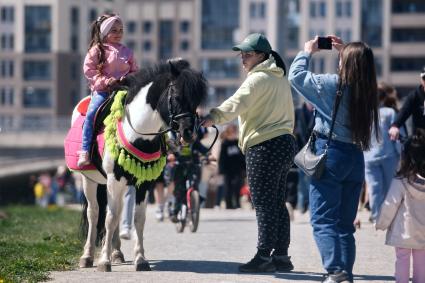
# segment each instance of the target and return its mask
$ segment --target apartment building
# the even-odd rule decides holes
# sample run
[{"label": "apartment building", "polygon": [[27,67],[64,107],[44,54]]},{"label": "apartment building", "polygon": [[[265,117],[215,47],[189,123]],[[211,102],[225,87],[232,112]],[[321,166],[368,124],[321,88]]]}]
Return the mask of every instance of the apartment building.
[{"label": "apartment building", "polygon": [[[0,125],[1,129],[32,129],[39,127],[47,128],[57,126],[60,117],[65,117],[65,124],[59,126],[67,128],[68,119],[73,107],[80,98],[88,94],[87,85],[82,73],[82,62],[88,46],[90,23],[105,12],[117,12],[123,18],[125,26],[124,43],[133,49],[140,66],[148,66],[171,57],[181,57],[190,61],[193,67],[204,72],[210,84],[209,105],[216,105],[235,92],[245,77],[238,54],[230,48],[252,32],[262,32],[268,37],[274,49],[283,56],[288,66],[299,50],[303,48],[305,41],[317,35],[335,34],[341,36],[344,41],[364,40],[374,48],[379,79],[394,84],[403,95],[419,83],[419,71],[425,64],[425,1],[419,0],[204,0],[2,0],[0,4]],[[314,58],[311,68],[316,72],[335,72],[338,64],[337,52],[321,51]]]},{"label": "apartment building", "polygon": [[[425,1],[419,0],[306,0],[299,0],[300,10],[299,43],[300,49],[305,42],[316,35],[323,36],[330,34],[335,34],[341,37],[345,42],[362,40],[373,48],[375,56],[375,64],[378,76],[378,80],[387,82],[394,85],[402,96],[405,95],[419,84],[419,72],[425,64]],[[338,65],[338,57],[335,51],[322,51],[313,57],[312,70],[316,72],[335,72]],[[293,50],[288,50],[288,56],[292,58],[297,53]]]}]

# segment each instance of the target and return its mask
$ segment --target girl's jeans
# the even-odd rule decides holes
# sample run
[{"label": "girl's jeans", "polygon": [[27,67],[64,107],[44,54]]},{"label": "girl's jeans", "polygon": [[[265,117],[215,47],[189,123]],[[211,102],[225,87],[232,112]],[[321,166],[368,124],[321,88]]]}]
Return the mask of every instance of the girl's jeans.
[{"label": "girl's jeans", "polygon": [[411,254],[413,257],[413,278],[412,283],[421,283],[425,282],[425,249],[410,249],[400,248],[396,247],[396,254],[395,273],[396,283],[408,283],[410,274],[410,262]]},{"label": "girl's jeans", "polygon": [[98,109],[108,96],[108,92],[93,92],[92,94],[90,103],[87,111],[86,116],[83,127],[82,138],[82,151],[86,151],[89,152],[91,148],[92,141],[93,135],[93,129],[94,117]]},{"label": "girl's jeans", "polygon": [[271,252],[274,248],[276,253],[287,254],[287,250],[290,242],[290,222],[288,212],[285,205],[286,183],[287,174],[292,166],[295,153],[295,140],[293,136],[288,134],[276,137],[248,148],[246,155],[246,162],[248,182],[254,207],[255,208],[258,228],[258,241],[257,248]]},{"label": "girl's jeans", "polygon": [[371,210],[371,219],[375,221],[378,215],[381,206],[383,202],[388,191],[395,174],[399,159],[399,156],[391,156],[378,161],[365,162],[366,168],[365,170],[367,187],[368,190],[369,202]]},{"label": "girl's jeans", "polygon": [[[310,188],[310,199],[311,222],[313,229],[313,234],[321,256],[324,268],[330,273],[345,270],[352,280],[352,272],[355,259],[356,248],[354,236],[355,228],[353,224],[357,213],[360,193],[364,178],[364,160],[363,153],[356,145],[332,140],[329,146],[325,171],[320,179],[312,178]],[[327,140],[321,136],[316,139],[315,145],[318,154],[323,154]]]}]

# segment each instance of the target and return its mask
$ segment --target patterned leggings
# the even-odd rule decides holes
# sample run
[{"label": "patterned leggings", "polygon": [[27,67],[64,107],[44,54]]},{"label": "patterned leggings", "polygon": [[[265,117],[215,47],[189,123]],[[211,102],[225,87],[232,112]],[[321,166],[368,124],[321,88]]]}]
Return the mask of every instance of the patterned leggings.
[{"label": "patterned leggings", "polygon": [[249,148],[246,153],[246,158],[248,182],[251,194],[253,204],[255,208],[258,228],[258,241],[257,248],[260,250],[266,250],[270,253],[274,248],[277,255],[287,254],[287,250],[290,242],[290,222],[288,212],[285,205],[286,184],[287,174],[293,163],[295,152],[295,138],[291,135],[287,134],[271,139]]}]

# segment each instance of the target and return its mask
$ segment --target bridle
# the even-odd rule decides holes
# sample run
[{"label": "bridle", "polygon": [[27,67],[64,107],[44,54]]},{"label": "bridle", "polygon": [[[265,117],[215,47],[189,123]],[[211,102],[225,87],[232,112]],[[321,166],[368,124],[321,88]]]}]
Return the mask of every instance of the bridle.
[{"label": "bridle", "polygon": [[[146,135],[155,136],[164,134],[171,131],[179,135],[180,126],[178,122],[180,119],[189,118],[194,119],[194,124],[193,133],[197,133],[202,124],[198,114],[195,110],[193,113],[189,112],[184,112],[179,114],[175,114],[172,105],[172,101],[173,97],[170,90],[176,85],[174,83],[170,83],[163,91],[160,97],[164,97],[166,92],[168,97],[167,101],[168,105],[167,104],[169,115],[169,123],[168,128],[157,132],[151,133],[142,133],[136,130],[133,126],[131,122],[130,115],[127,105],[125,107],[125,117],[128,122],[131,129],[136,133],[140,135]],[[211,150],[215,143],[218,137],[218,128],[214,125],[211,127],[215,128],[216,132],[215,137],[212,143],[207,152]]]}]

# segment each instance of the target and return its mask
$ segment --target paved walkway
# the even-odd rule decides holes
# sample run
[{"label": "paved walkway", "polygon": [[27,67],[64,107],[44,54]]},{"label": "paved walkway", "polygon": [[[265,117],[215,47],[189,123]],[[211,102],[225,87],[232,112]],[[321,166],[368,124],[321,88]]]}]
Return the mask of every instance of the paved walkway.
[{"label": "paved walkway", "polygon": [[[176,233],[174,225],[168,221],[161,223],[156,222],[154,215],[154,207],[149,205],[145,233],[145,254],[150,262],[153,272],[136,272],[131,262],[132,258],[133,241],[123,241],[123,251],[127,260],[126,264],[113,265],[111,273],[102,273],[93,268],[64,272],[55,272],[51,274],[53,282],[103,282],[228,282],[321,282],[323,272],[319,255],[312,236],[312,232],[308,220],[308,214],[304,215],[296,214],[292,227],[292,242],[289,251],[296,269],[290,273],[252,274],[240,274],[237,270],[238,265],[247,261],[254,255],[256,244],[256,225],[254,212],[248,208],[234,211],[205,209],[201,210],[201,220],[199,229],[197,233],[192,233],[188,230],[181,234]],[[363,227],[356,233],[358,251],[355,269],[355,282],[394,282],[393,276],[394,252],[392,248],[384,245],[385,232],[376,232],[371,224],[367,222],[368,215],[364,212],[359,212]]]}]

